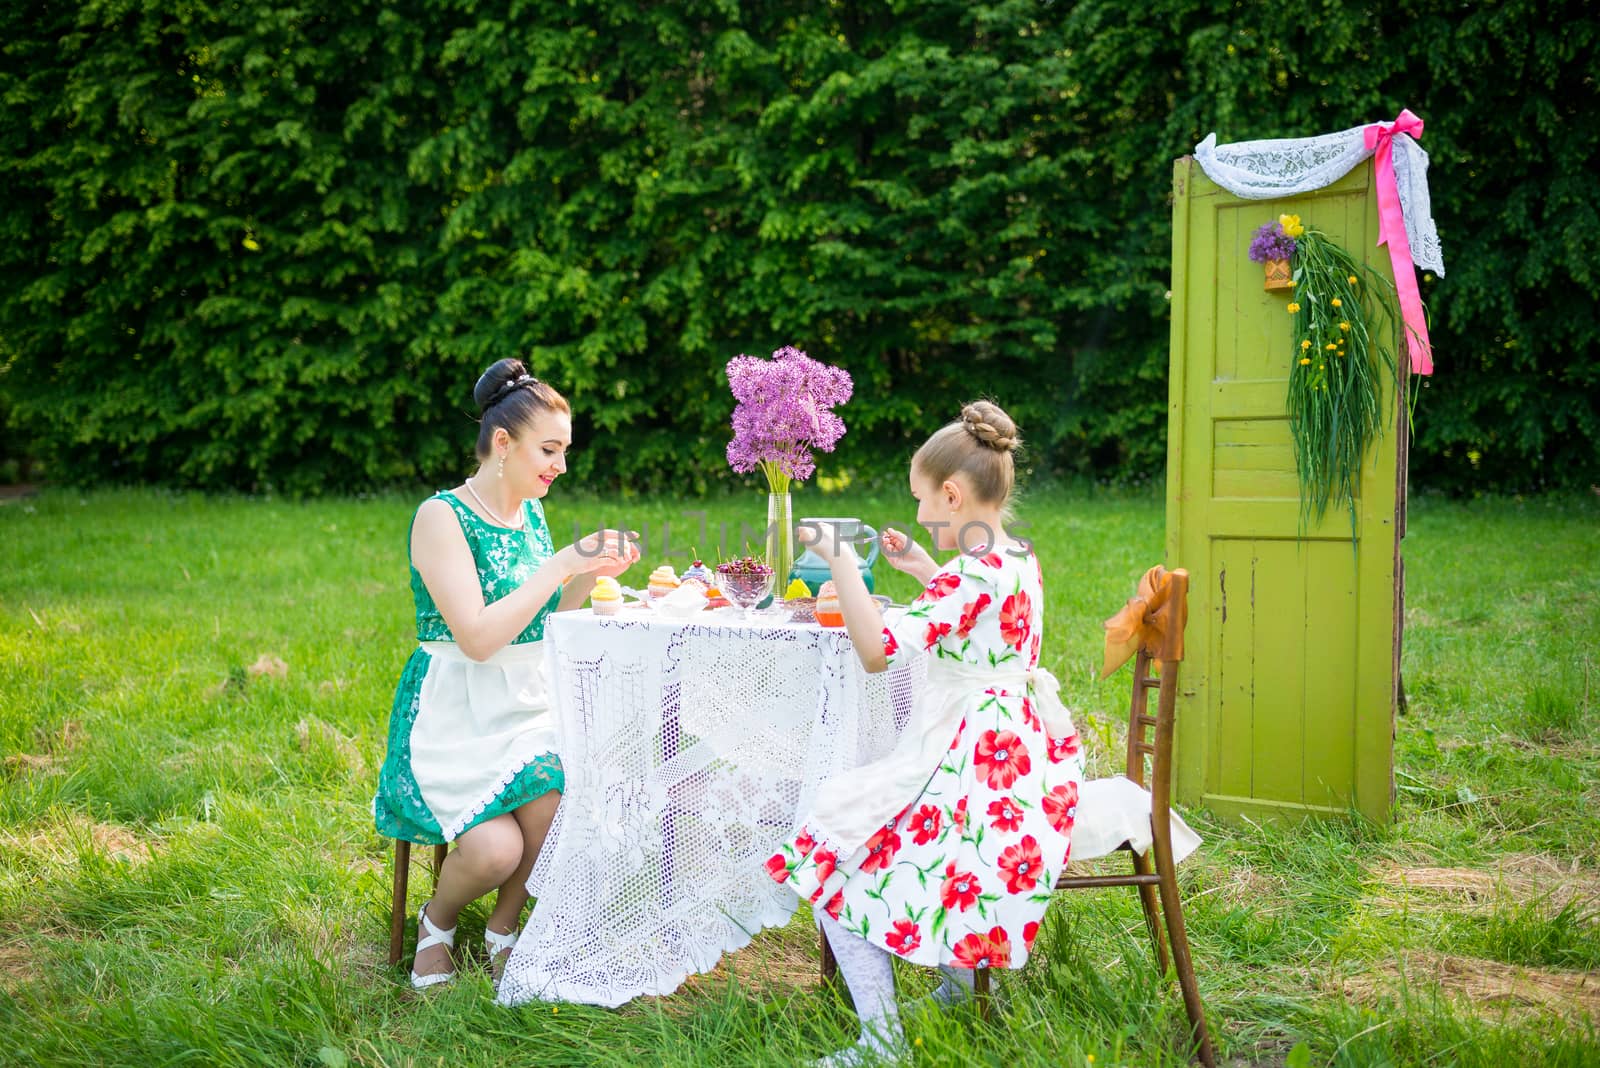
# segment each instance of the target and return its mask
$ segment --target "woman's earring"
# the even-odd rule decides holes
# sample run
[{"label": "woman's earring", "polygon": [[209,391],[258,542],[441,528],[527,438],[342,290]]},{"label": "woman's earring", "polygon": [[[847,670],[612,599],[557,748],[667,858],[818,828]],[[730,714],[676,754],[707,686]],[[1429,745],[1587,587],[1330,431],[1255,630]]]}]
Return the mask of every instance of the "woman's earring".
[{"label": "woman's earring", "polygon": [[505,457],[503,453],[499,458],[498,464],[497,477],[504,478]]}]

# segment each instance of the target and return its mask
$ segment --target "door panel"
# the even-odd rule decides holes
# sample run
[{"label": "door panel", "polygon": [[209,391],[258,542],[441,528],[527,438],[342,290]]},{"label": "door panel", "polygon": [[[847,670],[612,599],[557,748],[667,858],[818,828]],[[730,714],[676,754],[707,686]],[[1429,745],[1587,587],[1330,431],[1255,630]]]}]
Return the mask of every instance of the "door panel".
[{"label": "door panel", "polygon": [[1264,292],[1261,266],[1247,259],[1249,240],[1260,223],[1293,212],[1387,276],[1387,252],[1375,246],[1377,221],[1369,164],[1317,193],[1280,201],[1243,201],[1219,189],[1186,157],[1175,170],[1171,379],[1169,396],[1168,565],[1191,571],[1191,606],[1179,717],[1179,796],[1225,813],[1272,817],[1357,810],[1385,820],[1392,795],[1393,698],[1398,660],[1398,526],[1405,487],[1397,469],[1398,412],[1370,454],[1358,489],[1354,539],[1347,509],[1332,504],[1322,522],[1303,527],[1285,401],[1293,354],[1288,292]]}]

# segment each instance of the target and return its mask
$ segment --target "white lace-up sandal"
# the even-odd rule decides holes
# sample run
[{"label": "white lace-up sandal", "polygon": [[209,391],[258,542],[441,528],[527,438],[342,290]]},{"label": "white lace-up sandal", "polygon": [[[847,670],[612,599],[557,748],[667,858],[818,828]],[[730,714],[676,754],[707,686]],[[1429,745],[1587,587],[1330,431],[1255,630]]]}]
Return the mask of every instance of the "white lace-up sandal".
[{"label": "white lace-up sandal", "polygon": [[516,930],[503,934],[494,931],[485,927],[484,937],[486,953],[491,969],[496,962],[497,956],[501,953],[514,948],[519,938],[520,932]]},{"label": "white lace-up sandal", "polygon": [[[447,930],[436,927],[426,916],[426,902],[418,911],[418,940],[416,951],[418,955],[424,950],[442,944],[453,950],[454,946],[455,926]],[[424,975],[417,974],[414,964],[410,979],[414,989],[424,989],[452,980],[456,974],[454,968],[448,971]]]}]

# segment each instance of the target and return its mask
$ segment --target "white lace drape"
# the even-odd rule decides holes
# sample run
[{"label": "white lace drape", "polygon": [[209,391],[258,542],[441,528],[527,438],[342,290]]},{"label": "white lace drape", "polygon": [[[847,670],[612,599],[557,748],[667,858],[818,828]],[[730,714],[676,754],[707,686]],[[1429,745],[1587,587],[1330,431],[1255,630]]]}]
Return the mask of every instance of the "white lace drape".
[{"label": "white lace drape", "polygon": [[[497,1001],[510,1006],[538,999],[615,1007],[637,996],[670,994],[691,974],[713,969],[723,953],[742,949],[761,928],[788,923],[799,902],[791,888],[772,881],[764,866],[824,781],[891,752],[928,677],[926,657],[877,676],[864,673],[845,631],[760,619],[748,624],[725,610],[676,623],[639,609],[608,619],[583,611],[555,614],[546,630],[547,671],[566,784],[557,816],[528,884],[537,902],[503,973]],[[1074,832],[1074,859],[1106,855],[1127,839],[1142,851],[1149,843],[1150,794],[1121,778],[1084,782]],[[1172,826],[1180,860],[1200,841],[1176,815]]]},{"label": "white lace drape", "polygon": [[[1257,140],[1218,145],[1213,132],[1195,147],[1195,155],[1207,176],[1233,194],[1246,199],[1267,199],[1303,194],[1331,184],[1373,153],[1365,146],[1363,125],[1311,138]],[[1428,155],[1412,137],[1400,134],[1393,139],[1393,158],[1396,181],[1413,262],[1442,277],[1445,273],[1440,242],[1431,212],[1431,201],[1427,180]]]},{"label": "white lace drape", "polygon": [[877,675],[865,675],[843,631],[762,620],[753,626],[722,613],[679,624],[638,612],[607,619],[576,611],[552,617],[547,634],[553,711],[560,731],[566,790],[550,837],[529,882],[537,903],[504,972],[497,1000],[508,1006],[538,999],[617,1006],[639,995],[668,995],[691,974],[711,969],[724,952],[741,949],[760,928],[787,923],[798,905],[795,893],[769,879],[763,867],[820,781],[889,752],[909,710],[921,665]]}]

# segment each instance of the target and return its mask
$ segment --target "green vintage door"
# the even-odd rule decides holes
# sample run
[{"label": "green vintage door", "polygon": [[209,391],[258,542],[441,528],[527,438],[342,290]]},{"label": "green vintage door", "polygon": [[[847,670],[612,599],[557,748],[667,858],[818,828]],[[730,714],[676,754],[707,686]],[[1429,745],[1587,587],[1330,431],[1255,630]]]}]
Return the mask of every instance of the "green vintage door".
[{"label": "green vintage door", "polygon": [[1378,223],[1370,161],[1323,191],[1283,200],[1246,202],[1222,190],[1187,156],[1175,168],[1166,565],[1186,567],[1191,573],[1191,602],[1178,717],[1177,791],[1181,800],[1230,816],[1279,817],[1350,812],[1386,822],[1392,797],[1392,739],[1398,681],[1402,576],[1399,548],[1404,522],[1403,406],[1391,404],[1395,417],[1369,457],[1360,480],[1355,545],[1347,511],[1332,503],[1322,524],[1301,531],[1295,463],[1284,405],[1293,344],[1287,292],[1264,292],[1261,266],[1247,257],[1255,227],[1290,211],[1390,278],[1387,251],[1376,246]]}]

